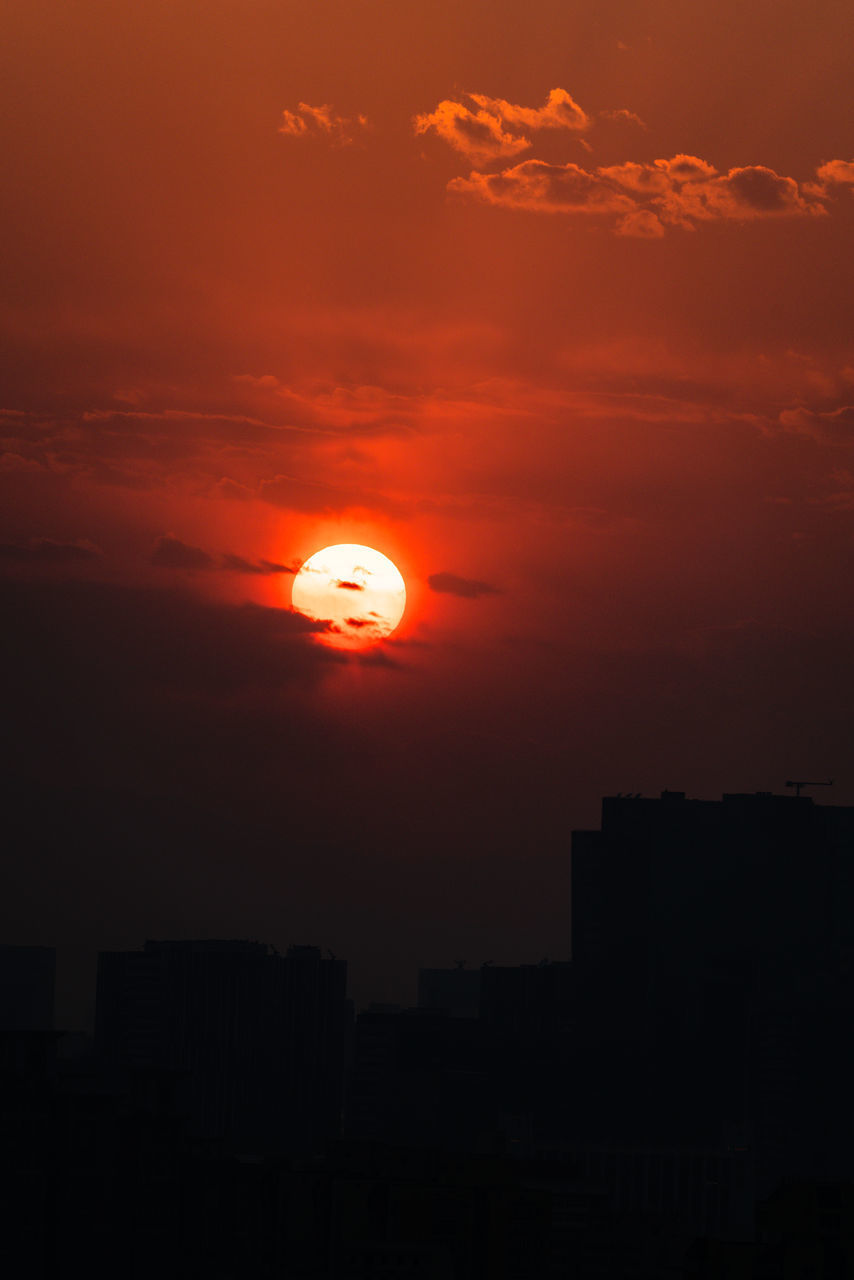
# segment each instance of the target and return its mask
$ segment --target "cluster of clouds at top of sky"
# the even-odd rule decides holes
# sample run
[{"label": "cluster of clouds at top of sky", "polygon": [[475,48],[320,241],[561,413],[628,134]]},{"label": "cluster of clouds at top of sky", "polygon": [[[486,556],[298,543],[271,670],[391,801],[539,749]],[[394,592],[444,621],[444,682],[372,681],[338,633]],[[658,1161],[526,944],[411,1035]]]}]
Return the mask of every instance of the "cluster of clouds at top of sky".
[{"label": "cluster of clouds at top of sky", "polygon": [[431,113],[416,115],[414,125],[416,134],[434,133],[473,163],[482,163],[518,155],[532,146],[529,134],[545,129],[583,133],[592,127],[592,119],[563,88],[550,90],[545,104],[538,108],[530,108],[480,94],[464,95],[476,105],[474,110],[460,101],[445,99]]},{"label": "cluster of clouds at top of sky", "polygon": [[327,104],[313,106],[301,101],[296,112],[284,109],[278,132],[286,136],[301,138],[321,137],[339,146],[346,146],[352,144],[358,130],[368,128],[368,119],[361,114],[352,119],[337,114],[331,105]]},{"label": "cluster of clouds at top of sky", "polygon": [[[742,221],[768,217],[826,215],[827,201],[839,187],[854,187],[854,161],[830,160],[817,167],[817,181],[799,182],[761,164],[735,167],[724,173],[700,157],[682,153],[649,162],[633,161],[587,169],[572,162],[561,164],[531,158],[495,173],[474,168],[468,177],[453,177],[446,186],[452,194],[496,206],[542,213],[612,217],[617,235],[646,239],[662,239],[668,226],[692,230],[702,223],[721,220]],[[591,130],[595,121],[564,88],[553,88],[542,107],[527,107],[475,92],[462,95],[472,106],[458,99],[443,99],[433,111],[414,116],[415,135],[433,133],[472,164],[484,166],[516,157],[533,146],[532,135],[546,131],[575,134],[589,152],[592,148],[581,136]],[[286,110],[280,132],[290,136],[326,136],[337,142],[351,142],[354,122],[336,115],[329,105],[314,108],[300,102],[298,115]],[[647,127],[640,117],[626,108],[602,111],[599,118]],[[360,115],[357,124],[363,128],[368,122]]]}]

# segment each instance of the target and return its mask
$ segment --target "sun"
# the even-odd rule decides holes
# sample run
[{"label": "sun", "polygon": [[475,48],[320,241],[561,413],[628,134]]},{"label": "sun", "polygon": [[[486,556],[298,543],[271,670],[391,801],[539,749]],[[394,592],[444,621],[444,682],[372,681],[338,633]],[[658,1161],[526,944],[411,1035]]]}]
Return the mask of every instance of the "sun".
[{"label": "sun", "polygon": [[318,637],[325,643],[338,648],[361,649],[387,638],[398,626],[404,613],[406,598],[405,583],[397,567],[385,556],[372,548],[357,544],[337,544],[317,551],[303,563],[293,581],[292,604],[294,610],[313,620],[328,624]]}]

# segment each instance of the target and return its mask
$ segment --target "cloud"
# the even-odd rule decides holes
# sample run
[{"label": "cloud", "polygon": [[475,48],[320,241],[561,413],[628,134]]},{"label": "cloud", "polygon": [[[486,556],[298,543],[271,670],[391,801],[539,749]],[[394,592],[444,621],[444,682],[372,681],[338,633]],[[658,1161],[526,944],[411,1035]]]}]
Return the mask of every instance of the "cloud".
[{"label": "cloud", "polygon": [[778,174],[766,166],[754,165],[729,170],[728,174],[696,180],[692,178],[682,181],[677,175],[671,174],[671,188],[662,206],[662,213],[677,222],[682,218],[696,221],[720,219],[744,220],[779,215],[799,215],[824,212],[824,207],[804,199],[795,180]]},{"label": "cloud", "polygon": [[615,189],[613,185],[573,163],[557,166],[538,160],[529,160],[497,174],[472,172],[468,178],[457,178],[448,183],[448,190],[464,196],[472,196],[490,204],[538,212],[561,213],[600,213],[629,212],[635,207],[631,197]]},{"label": "cloud", "polygon": [[445,100],[440,102],[433,113],[415,116],[415,134],[423,134],[432,130],[455,150],[463,154],[473,163],[487,163],[495,159],[513,156],[527,149],[530,144],[527,138],[503,130],[500,119],[483,110],[474,112],[459,102]]},{"label": "cloud", "polygon": [[600,113],[601,118],[617,122],[623,122],[635,125],[646,131],[648,127],[642,118],[634,112],[625,108],[618,109],[606,110]]},{"label": "cloud", "polygon": [[293,574],[296,570],[289,566],[264,559],[253,561],[237,554],[226,552],[217,558],[201,548],[183,542],[170,533],[157,538],[149,562],[161,568],[183,570],[215,570],[253,575]]},{"label": "cloud", "polygon": [[256,562],[232,553],[223,553],[219,567],[223,570],[256,575],[283,574],[292,574],[296,571],[291,567],[263,559]]},{"label": "cloud", "polygon": [[544,213],[620,215],[613,226],[618,235],[661,239],[666,225],[691,229],[700,223],[715,220],[743,221],[770,217],[820,215],[827,212],[815,190],[762,165],[743,166],[722,174],[706,161],[696,156],[682,154],[650,163],[627,162],[590,171],[575,164],[556,165],[530,159],[499,173],[472,172],[468,178],[457,178],[448,183],[448,190],[458,195],[478,199],[489,204]]},{"label": "cloud", "polygon": [[361,591],[365,590],[364,585],[355,581],[337,580],[334,584],[336,588],[352,591]]},{"label": "cloud", "polygon": [[45,564],[64,565],[91,561],[100,558],[102,553],[98,547],[87,541],[61,542],[48,538],[35,538],[24,544],[0,544],[0,560],[29,564]]},{"label": "cloud", "polygon": [[222,477],[213,488],[216,496],[229,500],[242,501],[248,501],[256,496],[254,490],[227,477]]},{"label": "cloud", "polygon": [[531,146],[529,133],[546,129],[579,132],[589,128],[591,120],[566,90],[557,88],[550,91],[544,107],[528,108],[482,94],[465,94],[466,99],[475,104],[476,110],[457,100],[446,99],[440,102],[432,113],[416,115],[414,122],[416,134],[434,133],[473,163],[487,163],[496,159],[513,157]]},{"label": "cloud", "polygon": [[816,171],[820,182],[825,186],[835,185],[854,186],[854,160],[848,161],[835,159],[822,164]]},{"label": "cloud", "polygon": [[500,589],[494,585],[478,580],[465,578],[452,573],[443,571],[429,576],[427,580],[429,586],[434,592],[454,595],[461,598],[474,599],[484,596],[501,594]]},{"label": "cloud", "polygon": [[403,518],[410,513],[405,505],[375,490],[362,490],[354,487],[330,485],[320,481],[311,481],[289,475],[277,474],[274,478],[263,482],[259,487],[258,495],[261,500],[284,509],[316,512],[350,510],[383,511],[397,518]]},{"label": "cloud", "polygon": [[157,538],[150,558],[150,563],[161,568],[181,570],[208,570],[214,567],[213,558],[202,549],[185,543],[170,533]]},{"label": "cloud", "polygon": [[15,452],[5,452],[0,455],[0,472],[6,473],[19,472],[38,472],[44,469],[38,461]]},{"label": "cloud", "polygon": [[357,132],[366,128],[368,124],[367,118],[361,114],[354,118],[345,117],[336,113],[330,104],[323,104],[315,107],[300,101],[296,112],[285,109],[282,114],[282,120],[277,132],[289,137],[300,138],[324,138],[340,146],[352,144]]},{"label": "cloud", "polygon": [[846,445],[854,444],[854,405],[842,405],[833,410],[816,412],[802,406],[782,410],[777,421],[786,433],[808,437],[825,444]]},{"label": "cloud", "polygon": [[545,105],[539,108],[527,108],[481,94],[466,95],[482,109],[501,120],[505,126],[519,126],[534,131],[545,129],[584,131],[592,125],[590,118],[565,89],[555,88],[549,92]]},{"label": "cloud", "polygon": [[665,236],[665,228],[656,214],[650,210],[638,209],[622,217],[616,225],[616,235],[650,239],[659,239]]}]

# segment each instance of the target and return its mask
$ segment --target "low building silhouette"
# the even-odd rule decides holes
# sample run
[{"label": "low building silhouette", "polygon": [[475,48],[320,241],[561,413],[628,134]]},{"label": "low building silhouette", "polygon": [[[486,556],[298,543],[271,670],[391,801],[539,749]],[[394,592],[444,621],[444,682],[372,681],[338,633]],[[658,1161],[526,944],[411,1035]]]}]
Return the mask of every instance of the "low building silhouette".
[{"label": "low building silhouette", "polygon": [[448,1013],[451,1017],[475,1018],[479,1012],[482,969],[467,969],[461,963],[450,969],[430,968],[418,970],[418,1008]]},{"label": "low building silhouette", "polygon": [[48,1032],[54,1030],[54,1007],[56,952],[52,947],[0,945],[0,1031],[23,1031]]}]

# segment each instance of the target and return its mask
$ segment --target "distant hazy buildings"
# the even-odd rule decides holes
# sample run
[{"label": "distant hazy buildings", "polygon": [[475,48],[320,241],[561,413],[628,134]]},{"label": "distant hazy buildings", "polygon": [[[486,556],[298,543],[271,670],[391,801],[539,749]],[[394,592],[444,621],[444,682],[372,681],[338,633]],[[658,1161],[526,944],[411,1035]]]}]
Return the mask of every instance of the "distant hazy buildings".
[{"label": "distant hazy buildings", "polygon": [[442,1011],[453,1017],[477,1017],[479,1012],[482,969],[468,969],[460,962],[454,968],[446,969],[432,968],[419,970],[418,979],[418,1008]]}]

